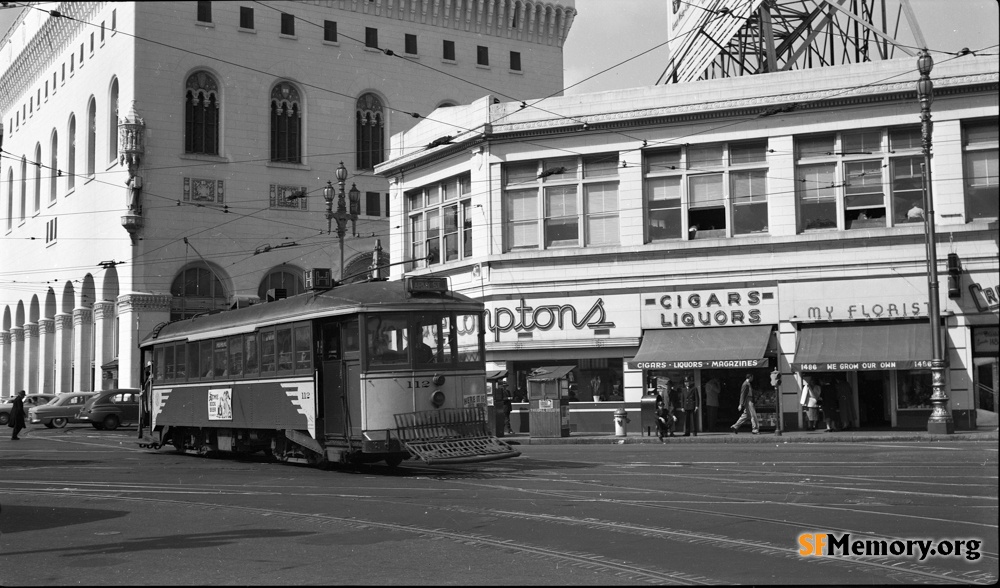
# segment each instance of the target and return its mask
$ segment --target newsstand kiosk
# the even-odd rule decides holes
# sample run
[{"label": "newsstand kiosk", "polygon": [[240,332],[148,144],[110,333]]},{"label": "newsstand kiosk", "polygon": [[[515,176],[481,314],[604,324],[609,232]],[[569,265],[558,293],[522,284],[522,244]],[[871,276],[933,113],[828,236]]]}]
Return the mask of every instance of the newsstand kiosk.
[{"label": "newsstand kiosk", "polygon": [[538,368],[532,371],[527,378],[529,409],[529,429],[531,437],[568,437],[570,432],[569,415],[569,384],[568,375],[576,366],[550,366]]}]

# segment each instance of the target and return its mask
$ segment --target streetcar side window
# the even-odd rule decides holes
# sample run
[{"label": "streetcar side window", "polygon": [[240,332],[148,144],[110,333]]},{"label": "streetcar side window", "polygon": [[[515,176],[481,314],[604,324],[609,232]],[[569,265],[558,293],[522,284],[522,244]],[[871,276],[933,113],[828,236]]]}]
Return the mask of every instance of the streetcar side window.
[{"label": "streetcar side window", "polygon": [[201,373],[200,374],[201,378],[211,378],[214,376],[213,365],[213,355],[212,340],[199,342],[199,353]]},{"label": "streetcar side window", "polygon": [[307,324],[296,325],[294,329],[294,347],[295,351],[294,355],[295,367],[297,371],[301,370],[306,371],[310,370],[312,366],[312,330],[311,325]]},{"label": "streetcar side window", "polygon": [[174,379],[174,371],[175,367],[174,362],[174,357],[175,345],[168,345],[164,350],[164,379],[169,381]]},{"label": "streetcar side window", "polygon": [[245,376],[256,376],[259,368],[258,364],[259,360],[257,349],[257,333],[245,335],[244,340]]},{"label": "streetcar side window", "polygon": [[480,335],[481,315],[477,314],[460,314],[456,316],[455,335],[457,346],[458,361],[463,363],[468,362],[475,362],[482,361],[483,357]]},{"label": "streetcar side window", "polygon": [[229,338],[228,344],[229,360],[229,371],[230,377],[242,377],[243,373],[243,336],[234,336]]},{"label": "streetcar side window", "polygon": [[293,368],[292,327],[277,327],[275,341],[276,341],[277,367],[279,373],[284,372],[290,372]]},{"label": "streetcar side window", "polygon": [[199,370],[199,343],[187,343],[188,368],[192,379],[195,379],[199,377],[201,373]]},{"label": "streetcar side window", "polygon": [[228,340],[224,339],[218,339],[213,341],[214,345],[214,377],[223,377],[228,375]]},{"label": "streetcar side window", "polygon": [[182,343],[173,346],[175,354],[174,360],[176,365],[175,372],[175,378],[179,380],[185,380],[187,375],[186,368],[186,344]]},{"label": "streetcar side window", "polygon": [[368,360],[370,366],[398,365],[408,363],[408,323],[406,315],[400,316],[376,315],[368,317],[367,324],[367,335],[366,339]]},{"label": "streetcar side window", "polygon": [[345,323],[343,331],[343,350],[345,353],[354,352],[359,352],[361,347],[360,340],[360,324],[358,319],[353,319]]},{"label": "streetcar side window", "polygon": [[275,371],[275,334],[274,330],[269,329],[265,331],[261,331],[261,355],[262,359],[261,368],[261,375],[273,375]]},{"label": "streetcar side window", "polygon": [[164,348],[161,347],[154,350],[154,359],[155,381],[164,381]]}]

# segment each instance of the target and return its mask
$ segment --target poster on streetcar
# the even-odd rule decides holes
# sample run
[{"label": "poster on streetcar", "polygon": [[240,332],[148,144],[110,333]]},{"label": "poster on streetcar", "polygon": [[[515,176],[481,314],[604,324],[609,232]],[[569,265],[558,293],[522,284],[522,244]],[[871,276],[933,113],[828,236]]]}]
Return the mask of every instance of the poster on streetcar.
[{"label": "poster on streetcar", "polygon": [[232,420],[232,388],[224,389],[210,389],[208,392],[208,420]]}]

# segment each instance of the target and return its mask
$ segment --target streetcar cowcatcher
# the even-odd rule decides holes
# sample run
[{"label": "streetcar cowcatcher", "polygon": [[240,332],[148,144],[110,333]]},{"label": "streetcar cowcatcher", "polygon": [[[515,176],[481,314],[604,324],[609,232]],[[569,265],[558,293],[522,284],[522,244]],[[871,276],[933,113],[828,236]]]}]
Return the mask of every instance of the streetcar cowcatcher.
[{"label": "streetcar cowcatcher", "polygon": [[399,439],[413,456],[433,465],[482,462],[517,457],[521,453],[488,432],[486,414],[484,407],[467,408],[449,408],[398,414],[394,415]]}]

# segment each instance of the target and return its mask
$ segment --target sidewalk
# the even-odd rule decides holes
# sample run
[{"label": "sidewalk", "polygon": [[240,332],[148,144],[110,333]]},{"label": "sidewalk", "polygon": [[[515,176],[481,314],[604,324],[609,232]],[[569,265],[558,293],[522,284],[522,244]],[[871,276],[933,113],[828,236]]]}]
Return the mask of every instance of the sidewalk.
[{"label": "sidewalk", "polygon": [[[750,428],[744,428],[737,435],[731,432],[708,432],[689,437],[678,436],[664,439],[662,444],[717,443],[816,443],[883,442],[935,442],[964,441],[997,443],[1000,436],[995,426],[981,428],[974,431],[957,431],[951,435],[932,434],[919,430],[863,430],[853,429],[848,431],[828,432],[824,430],[808,431],[785,431],[779,436],[772,430],[763,430],[757,435],[750,434]],[[553,438],[533,438],[527,433],[517,433],[499,438],[512,445],[573,444],[661,444],[656,435],[648,436],[636,430],[627,429],[627,435],[621,438],[613,433],[570,433],[569,437]]]}]

